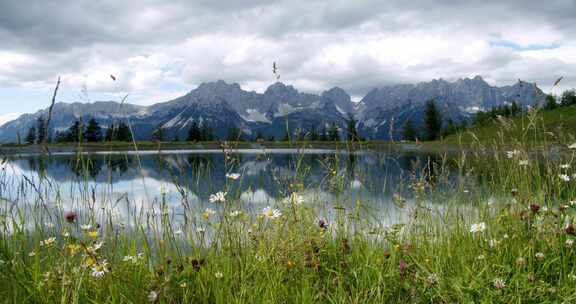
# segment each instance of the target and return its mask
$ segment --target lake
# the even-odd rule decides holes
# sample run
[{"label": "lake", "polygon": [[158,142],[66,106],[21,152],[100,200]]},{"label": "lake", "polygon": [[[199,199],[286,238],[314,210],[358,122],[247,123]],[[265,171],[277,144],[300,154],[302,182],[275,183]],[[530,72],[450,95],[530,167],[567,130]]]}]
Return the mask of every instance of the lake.
[{"label": "lake", "polygon": [[[130,223],[133,217],[144,218],[146,214],[166,214],[173,223],[182,224],[190,213],[200,214],[205,208],[219,209],[223,206],[209,202],[210,195],[220,191],[227,191],[230,204],[254,214],[266,207],[280,203],[294,191],[304,198],[304,203],[318,210],[328,218],[333,216],[334,210],[357,208],[376,220],[388,223],[402,221],[407,215],[407,209],[399,207],[394,194],[407,197],[406,204],[414,204],[409,194],[417,182],[435,185],[436,190],[452,191],[458,186],[467,185],[474,190],[474,179],[465,179],[459,176],[456,169],[449,166],[439,166],[443,159],[440,154],[394,150],[364,151],[351,153],[326,149],[239,149],[226,152],[219,150],[180,150],[129,152],[54,153],[50,155],[21,154],[8,157],[2,165],[0,195],[5,201],[30,204],[30,209],[43,208],[50,210],[102,210],[102,216],[111,216],[122,223]],[[236,173],[241,176],[236,180],[226,177],[227,173]]]}]

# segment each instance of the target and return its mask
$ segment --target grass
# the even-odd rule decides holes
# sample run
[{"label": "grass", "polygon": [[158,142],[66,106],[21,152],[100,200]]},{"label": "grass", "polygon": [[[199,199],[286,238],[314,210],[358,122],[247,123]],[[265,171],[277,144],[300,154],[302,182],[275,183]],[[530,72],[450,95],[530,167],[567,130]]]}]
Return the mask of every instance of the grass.
[{"label": "grass", "polygon": [[[497,139],[500,143],[507,142],[530,143],[534,144],[555,143],[563,143],[568,139],[573,141],[576,133],[576,106],[570,106],[557,108],[553,110],[537,112],[512,119],[504,119],[485,126],[472,128],[473,129],[458,134],[454,134],[444,139],[443,143],[448,144],[473,144],[477,142],[481,142],[488,145]],[[535,133],[531,131],[535,124],[539,125],[541,132]]]},{"label": "grass", "polygon": [[[576,301],[576,245],[572,222],[576,214],[573,153],[553,154],[547,145],[538,155],[532,151],[530,142],[511,141],[502,143],[513,150],[506,152],[487,150],[485,146],[476,146],[473,150],[429,164],[422,172],[415,172],[405,185],[393,185],[398,189],[410,189],[397,192],[392,203],[408,215],[405,221],[391,226],[371,216],[376,213],[358,201],[348,201],[338,161],[326,163],[326,178],[335,196],[329,218],[317,208],[317,201],[303,194],[307,191],[303,181],[308,171],[298,155],[292,161],[296,174],[284,185],[285,193],[271,209],[256,210],[241,203],[240,193],[234,185],[242,182],[242,175],[237,179],[229,178],[221,191],[226,193],[224,201],[208,203],[210,210],[188,204],[183,192],[183,214],[175,214],[161,197],[138,207],[138,202],[97,202],[88,188],[74,205],[66,204],[47,179],[25,181],[12,186],[19,195],[11,196],[2,192],[0,255],[0,299],[7,303],[380,303],[408,302],[413,303],[571,303]],[[238,170],[233,156],[225,146],[227,172]],[[523,138],[538,137],[542,129],[533,123]],[[119,203],[130,209],[128,218],[118,218]],[[457,168],[458,178],[455,182],[447,172],[448,165]],[[182,224],[174,225],[175,217],[183,219]],[[4,178],[2,185],[12,185]],[[442,192],[442,185],[451,187]]]}]

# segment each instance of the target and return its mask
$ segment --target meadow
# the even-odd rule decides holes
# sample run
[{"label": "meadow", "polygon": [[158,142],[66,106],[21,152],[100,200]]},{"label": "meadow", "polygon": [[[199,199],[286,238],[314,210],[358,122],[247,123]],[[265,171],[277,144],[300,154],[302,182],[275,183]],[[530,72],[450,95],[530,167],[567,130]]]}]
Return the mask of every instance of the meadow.
[{"label": "meadow", "polygon": [[[391,203],[406,215],[405,221],[388,225],[373,216],[374,212],[360,200],[352,201],[343,193],[346,189],[339,162],[326,162],[325,178],[334,196],[330,206],[330,217],[315,208],[316,201],[305,195],[307,170],[297,155],[292,161],[297,172],[284,186],[283,195],[272,205],[255,210],[244,205],[234,185],[242,182],[244,176],[235,164],[233,148],[221,146],[227,173],[222,187],[213,191],[206,209],[187,203],[183,193],[182,214],[174,214],[162,196],[147,208],[135,209],[128,222],[119,220],[112,204],[97,205],[88,186],[73,206],[60,202],[59,192],[42,185],[51,180],[25,180],[16,185],[0,177],[0,187],[14,187],[20,195],[0,198],[0,301],[7,303],[395,303],[571,303],[576,301],[576,231],[573,223],[576,212],[576,146],[566,137],[556,136],[556,142],[527,140],[549,136],[537,118],[524,126],[523,136],[514,140],[502,138],[487,142],[476,141],[453,157],[441,157],[414,172],[406,182],[391,186],[396,190]],[[447,175],[447,167],[456,168],[459,177],[456,181]],[[174,216],[183,218],[183,225],[173,226]],[[476,189],[469,187],[465,180],[474,180]],[[356,151],[369,148],[345,146]],[[77,164],[85,166],[81,153]],[[137,204],[126,200],[115,204]]]}]

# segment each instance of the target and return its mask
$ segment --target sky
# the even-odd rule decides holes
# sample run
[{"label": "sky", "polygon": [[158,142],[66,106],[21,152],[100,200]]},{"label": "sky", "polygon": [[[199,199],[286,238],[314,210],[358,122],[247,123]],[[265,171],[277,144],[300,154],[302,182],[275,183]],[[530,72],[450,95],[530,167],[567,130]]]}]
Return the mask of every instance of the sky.
[{"label": "sky", "polygon": [[[181,96],[203,82],[222,80],[239,83],[243,89],[262,92],[273,82],[272,63],[277,62],[281,81],[307,92],[318,92],[339,85],[358,100],[372,88],[393,84],[418,82],[441,78],[449,80],[480,75],[492,85],[511,85],[519,79],[535,83],[547,92],[559,93],[576,85],[576,0],[453,1],[449,0],[292,0],[288,1],[258,0],[213,1],[209,0],[168,1],[142,0],[66,0],[56,1],[34,0],[1,0],[0,5],[0,124],[22,113],[31,113],[48,106],[58,76],[62,81],[57,102],[90,102],[100,100],[118,100],[127,94],[129,103],[147,105]],[[560,76],[565,77],[557,88],[550,87]]]}]

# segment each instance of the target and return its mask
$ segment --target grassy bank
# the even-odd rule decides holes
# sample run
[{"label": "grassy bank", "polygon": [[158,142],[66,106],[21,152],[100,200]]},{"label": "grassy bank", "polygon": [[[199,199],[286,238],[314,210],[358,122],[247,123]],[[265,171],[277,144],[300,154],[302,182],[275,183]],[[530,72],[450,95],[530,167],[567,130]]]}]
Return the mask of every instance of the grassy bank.
[{"label": "grassy bank", "polygon": [[[442,141],[444,144],[463,144],[468,145],[478,143],[489,144],[496,143],[500,144],[507,143],[520,143],[538,145],[543,145],[553,143],[561,144],[574,141],[574,136],[576,133],[576,106],[568,106],[546,111],[542,111],[531,113],[510,119],[502,119],[494,121],[490,125],[472,128],[463,132],[451,135]],[[534,132],[535,127],[540,132]]]},{"label": "grassy bank", "polygon": [[[275,205],[256,210],[242,203],[233,185],[242,181],[231,156],[225,158],[230,172],[221,194],[215,193],[206,209],[189,204],[183,191],[183,214],[175,214],[162,198],[137,209],[138,202],[127,201],[96,204],[89,188],[78,196],[86,198],[71,206],[62,201],[57,190],[49,191],[49,181],[26,181],[17,185],[19,195],[2,199],[0,254],[0,300],[9,303],[393,303],[453,303],[576,302],[576,233],[572,225],[575,209],[576,189],[573,153],[559,156],[544,154],[533,155],[523,144],[508,151],[479,155],[474,152],[464,152],[448,164],[443,161],[435,162],[404,185],[394,185],[399,189],[410,189],[394,195],[393,203],[408,216],[402,223],[389,225],[372,216],[375,212],[360,201],[347,201],[338,168],[326,166],[326,178],[335,196],[327,216],[316,208],[317,200],[307,195],[302,181],[307,173],[297,157],[293,160],[297,172],[285,186],[286,190]],[[459,177],[456,182],[446,176],[444,168],[449,165],[458,167]],[[117,215],[120,203],[134,211],[126,218]],[[448,192],[438,189],[450,182]],[[173,224],[176,217],[182,220],[178,225]]]}]

